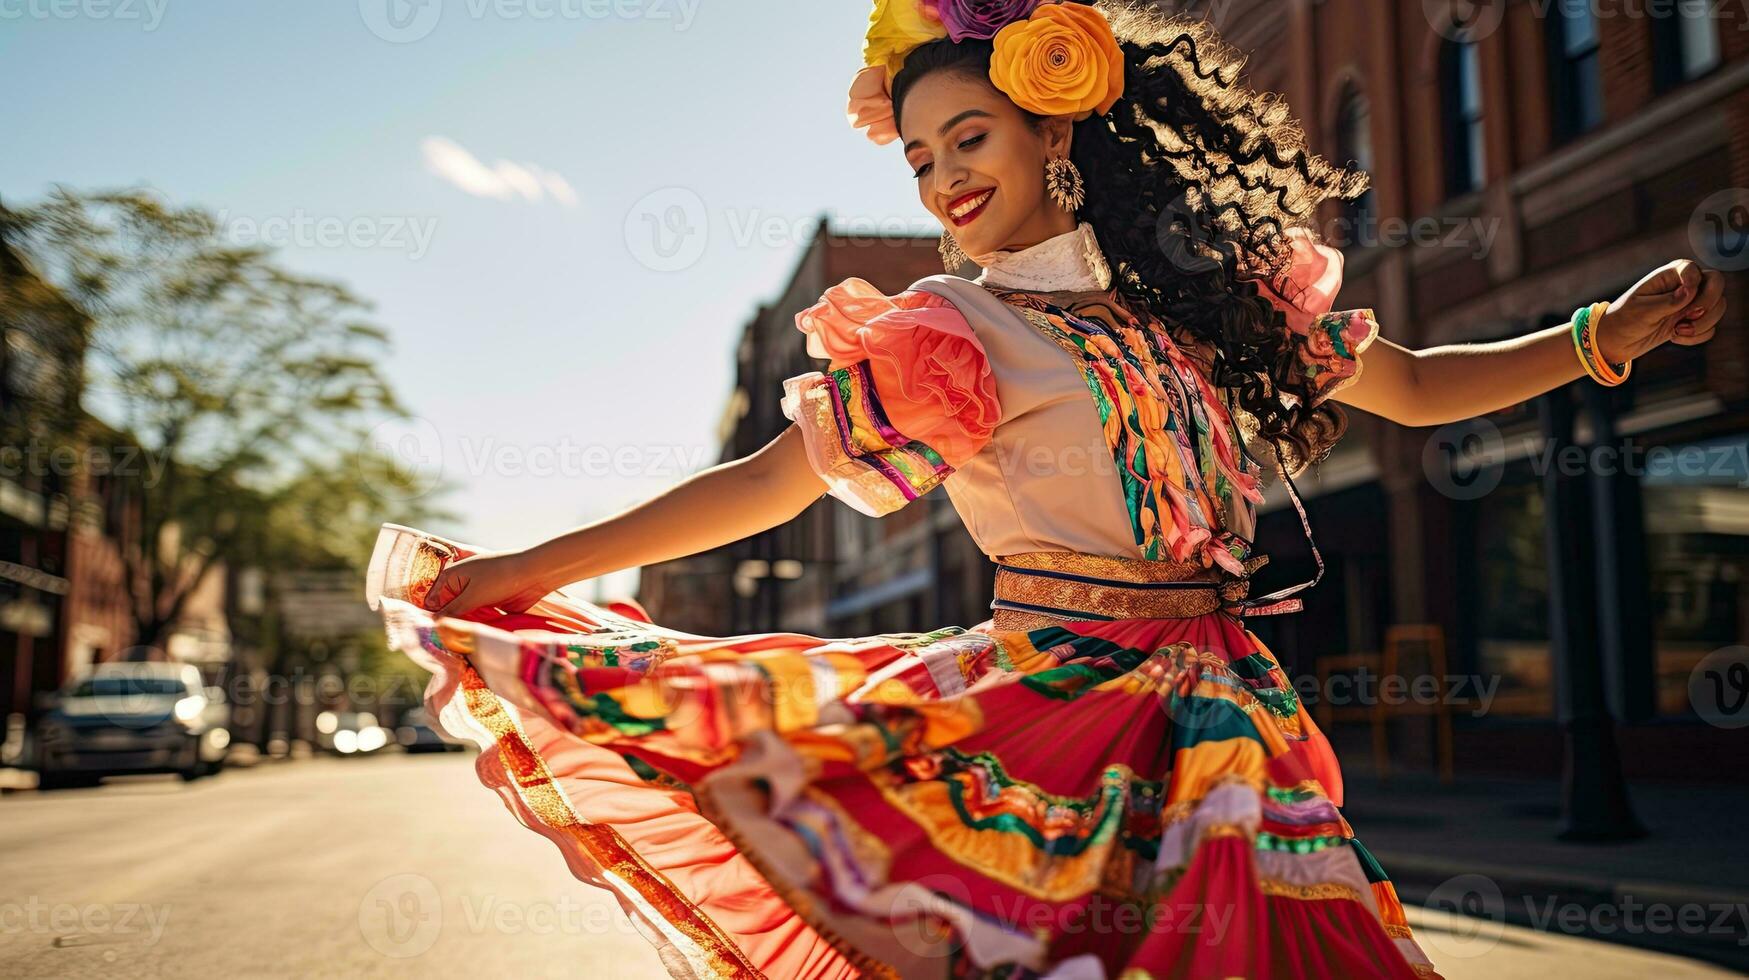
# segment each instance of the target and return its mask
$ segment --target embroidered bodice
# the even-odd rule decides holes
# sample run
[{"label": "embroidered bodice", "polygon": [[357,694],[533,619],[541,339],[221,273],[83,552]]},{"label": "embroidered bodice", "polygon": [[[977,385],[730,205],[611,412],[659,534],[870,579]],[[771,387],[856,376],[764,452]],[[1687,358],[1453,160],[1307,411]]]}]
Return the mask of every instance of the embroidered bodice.
[{"label": "embroidered bodice", "polygon": [[[1209,381],[1208,352],[1187,348],[1148,310],[1138,310],[1110,286],[1110,273],[1089,225],[1021,250],[979,257],[985,269],[975,282],[947,275],[928,277],[892,298],[859,279],[846,280],[796,318],[812,352],[829,366],[785,380],[784,413],[801,425],[809,460],[836,497],[873,517],[889,513],[942,484],[974,538],[991,557],[1030,551],[1060,551],[1190,562],[1243,574],[1261,498],[1261,463],[1248,455],[1223,393]],[[1320,402],[1360,376],[1359,356],[1379,331],[1370,309],[1330,313],[1330,302],[1340,284],[1340,254],[1296,235],[1294,263],[1264,292],[1283,310]]]}]

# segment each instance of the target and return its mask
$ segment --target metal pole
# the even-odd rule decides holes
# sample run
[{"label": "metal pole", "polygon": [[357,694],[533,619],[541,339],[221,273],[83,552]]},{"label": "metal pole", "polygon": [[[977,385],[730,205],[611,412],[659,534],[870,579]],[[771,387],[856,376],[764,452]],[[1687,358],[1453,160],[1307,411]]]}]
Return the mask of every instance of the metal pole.
[{"label": "metal pole", "polygon": [[1547,458],[1557,461],[1543,474],[1549,580],[1551,653],[1555,669],[1558,720],[1563,742],[1563,827],[1558,838],[1573,841],[1609,841],[1631,839],[1646,835],[1630,807],[1614,734],[1615,724],[1607,705],[1595,607],[1598,591],[1595,573],[1591,505],[1584,478],[1564,471],[1563,454],[1573,444],[1574,411],[1569,385],[1538,398],[1539,418],[1549,451]]},{"label": "metal pole", "polygon": [[1650,591],[1641,485],[1625,457],[1632,445],[1619,437],[1615,429],[1615,410],[1612,397],[1616,389],[1596,384],[1582,385],[1585,408],[1593,426],[1592,446],[1598,462],[1589,468],[1594,502],[1593,537],[1596,545],[1597,595],[1596,607],[1608,710],[1629,724],[1656,716],[1656,679]]}]

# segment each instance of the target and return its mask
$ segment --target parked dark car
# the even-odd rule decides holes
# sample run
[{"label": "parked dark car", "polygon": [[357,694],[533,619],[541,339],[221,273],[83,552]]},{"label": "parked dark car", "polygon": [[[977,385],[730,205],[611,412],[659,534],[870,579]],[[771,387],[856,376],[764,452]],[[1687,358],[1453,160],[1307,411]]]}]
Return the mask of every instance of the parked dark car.
[{"label": "parked dark car", "polygon": [[449,751],[460,751],[466,747],[466,743],[449,735],[433,722],[428,713],[423,707],[417,707],[404,713],[396,730],[397,741],[407,753]]},{"label": "parked dark car", "polygon": [[37,725],[39,785],[44,789],[94,783],[105,776],[129,773],[174,772],[189,780],[219,772],[229,745],[229,707],[218,688],[204,688],[199,670],[188,663],[127,663],[101,664],[89,674],[68,684],[52,700],[52,708]]}]

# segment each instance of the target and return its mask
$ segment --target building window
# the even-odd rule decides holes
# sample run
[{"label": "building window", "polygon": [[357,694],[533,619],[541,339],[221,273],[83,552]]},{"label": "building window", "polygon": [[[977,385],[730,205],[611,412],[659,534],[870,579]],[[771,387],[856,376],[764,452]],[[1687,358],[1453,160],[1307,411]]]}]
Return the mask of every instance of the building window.
[{"label": "building window", "polygon": [[1548,717],[1553,714],[1555,684],[1549,626],[1550,595],[1545,502],[1540,479],[1528,461],[1508,463],[1496,490],[1453,512],[1474,548],[1466,556],[1472,586],[1460,592],[1460,630],[1473,646],[1473,670],[1500,682],[1491,712],[1498,717]]},{"label": "building window", "polygon": [[1663,92],[1699,77],[1717,67],[1720,62],[1720,46],[1718,32],[1711,16],[1713,0],[1676,0],[1651,19],[1654,83],[1657,91]]},{"label": "building window", "polygon": [[1445,142],[1446,197],[1455,197],[1479,188],[1484,180],[1484,147],[1482,123],[1483,107],[1477,43],[1466,35],[1443,42],[1440,58],[1440,75]]},{"label": "building window", "polygon": [[[1371,174],[1374,168],[1369,105],[1366,99],[1353,85],[1345,87],[1338,109],[1336,138],[1338,156],[1347,161],[1354,167]],[[1348,240],[1342,244],[1351,246],[1359,243],[1376,220],[1374,189],[1370,186],[1360,197],[1343,202],[1344,218],[1347,222]]]},{"label": "building window", "polygon": [[1550,47],[1551,87],[1554,105],[1553,130],[1556,141],[1565,141],[1596,127],[1602,120],[1602,104],[1599,62],[1599,36],[1597,22],[1589,0],[1557,0],[1548,22],[1548,38]]},{"label": "building window", "polygon": [[1652,609],[1658,712],[1668,716],[1693,716],[1690,682],[1696,668],[1713,652],[1749,644],[1749,486],[1749,435],[1739,435],[1704,442],[1665,446],[1661,464],[1649,454],[1641,481]]}]

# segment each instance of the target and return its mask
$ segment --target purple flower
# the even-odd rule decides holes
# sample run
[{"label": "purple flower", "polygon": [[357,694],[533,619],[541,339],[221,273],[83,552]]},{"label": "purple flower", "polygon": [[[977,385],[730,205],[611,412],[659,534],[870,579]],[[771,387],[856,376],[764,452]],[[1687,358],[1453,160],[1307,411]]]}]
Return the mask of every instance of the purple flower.
[{"label": "purple flower", "polygon": [[931,7],[953,41],[958,42],[969,38],[990,39],[1007,24],[1026,19],[1042,0],[932,0]]}]

